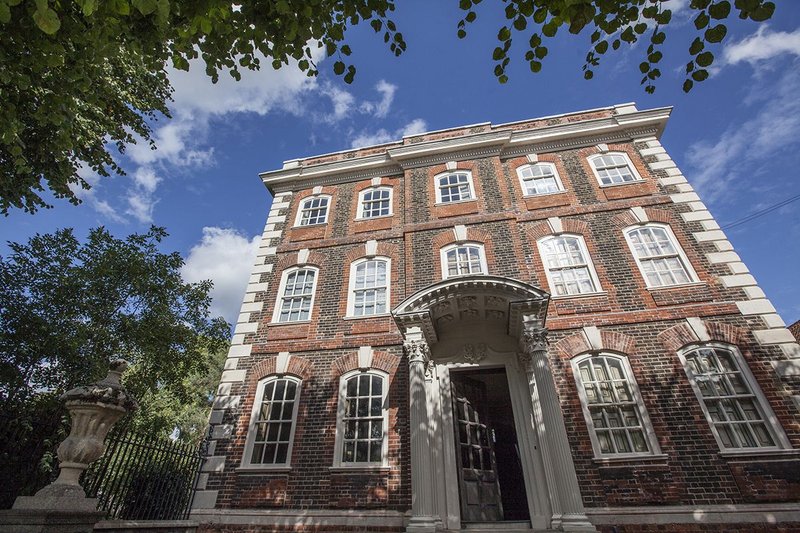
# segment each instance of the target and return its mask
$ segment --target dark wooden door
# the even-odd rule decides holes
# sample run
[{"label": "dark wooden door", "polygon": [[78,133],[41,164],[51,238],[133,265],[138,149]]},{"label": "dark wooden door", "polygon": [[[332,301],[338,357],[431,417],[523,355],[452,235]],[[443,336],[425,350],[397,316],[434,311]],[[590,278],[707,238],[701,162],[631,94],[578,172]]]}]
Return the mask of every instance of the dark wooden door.
[{"label": "dark wooden door", "polygon": [[460,497],[462,520],[469,522],[503,521],[503,513],[493,441],[492,429],[489,423],[485,383],[453,373],[452,390],[459,478]]}]

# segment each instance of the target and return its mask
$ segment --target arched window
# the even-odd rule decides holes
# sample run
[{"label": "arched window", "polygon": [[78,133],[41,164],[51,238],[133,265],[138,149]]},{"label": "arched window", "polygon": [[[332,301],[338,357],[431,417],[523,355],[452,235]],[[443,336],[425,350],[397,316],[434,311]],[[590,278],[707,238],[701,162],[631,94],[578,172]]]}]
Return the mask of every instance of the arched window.
[{"label": "arched window", "polygon": [[617,456],[631,454],[654,454],[660,452],[648,417],[632,374],[627,358],[611,354],[601,353],[586,355],[573,360],[572,365],[593,447],[596,456]]},{"label": "arched window", "polygon": [[355,262],[351,265],[347,315],[355,317],[383,314],[387,313],[389,309],[390,261],[388,258],[373,258],[371,259],[363,259]]},{"label": "arched window", "polygon": [[284,271],[281,278],[275,310],[273,317],[273,322],[294,322],[310,320],[318,271],[316,267],[295,267]]},{"label": "arched window", "polygon": [[688,349],[679,354],[690,382],[721,449],[739,451],[756,448],[790,448],[789,443],[774,415],[738,350],[732,346],[712,344]]},{"label": "arched window", "polygon": [[295,429],[301,381],[293,376],[270,376],[259,381],[253,406],[243,460],[243,467],[284,467],[289,466]]},{"label": "arched window", "polygon": [[590,257],[583,238],[576,235],[560,235],[547,237],[538,241],[539,250],[544,264],[551,291],[556,296],[578,295],[599,292],[599,283]]},{"label": "arched window", "polygon": [[450,203],[475,199],[472,177],[470,171],[453,171],[435,176],[436,192],[436,199],[437,203]]},{"label": "arched window", "polygon": [[391,204],[392,196],[392,187],[378,187],[376,188],[369,188],[360,192],[357,214],[357,218],[362,219],[374,218],[392,215],[392,208]]},{"label": "arched window", "polygon": [[626,153],[607,153],[593,156],[588,159],[600,184],[604,186],[620,184],[642,180]]},{"label": "arched window", "polygon": [[517,173],[525,196],[539,195],[558,192],[564,190],[559,176],[554,165],[550,163],[537,163],[522,166],[517,169]]},{"label": "arched window", "polygon": [[624,234],[648,287],[658,287],[682,284],[696,281],[696,277],[685,256],[668,226],[650,224],[627,229]]},{"label": "arched window", "polygon": [[379,466],[388,464],[387,452],[388,448],[388,411],[386,403],[388,379],[385,373],[374,370],[364,372],[356,370],[343,375],[340,380],[336,443],[334,466]]},{"label": "arched window", "polygon": [[305,226],[323,224],[327,223],[328,214],[328,210],[330,202],[330,196],[322,195],[316,195],[302,200],[297,215],[295,226]]},{"label": "arched window", "polygon": [[441,258],[443,273],[443,278],[448,278],[458,276],[480,274],[485,274],[488,272],[483,245],[467,243],[469,244],[457,244],[448,246],[441,249]]}]

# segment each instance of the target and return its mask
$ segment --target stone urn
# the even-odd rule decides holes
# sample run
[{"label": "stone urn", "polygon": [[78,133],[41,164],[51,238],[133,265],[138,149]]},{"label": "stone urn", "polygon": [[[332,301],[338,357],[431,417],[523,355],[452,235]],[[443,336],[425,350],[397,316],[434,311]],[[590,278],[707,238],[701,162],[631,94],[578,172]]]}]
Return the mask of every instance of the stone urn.
[{"label": "stone urn", "polygon": [[77,387],[65,393],[61,397],[71,417],[71,430],[69,435],[59,446],[57,452],[60,469],[59,477],[52,483],[31,497],[19,497],[15,502],[13,509],[71,509],[77,511],[96,511],[96,499],[87,498],[84,490],[79,483],[79,478],[92,462],[98,459],[105,451],[104,440],[112,426],[125,414],[137,408],[137,403],[120,384],[121,373],[127,368],[127,363],[121,360],[112,361],[108,375],[103,379],[91,385]]}]

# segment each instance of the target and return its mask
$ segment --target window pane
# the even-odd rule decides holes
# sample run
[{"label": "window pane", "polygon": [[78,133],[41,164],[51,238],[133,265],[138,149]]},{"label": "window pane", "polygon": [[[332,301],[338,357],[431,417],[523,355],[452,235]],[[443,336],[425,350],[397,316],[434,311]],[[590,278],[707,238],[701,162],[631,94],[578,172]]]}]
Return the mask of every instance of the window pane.
[{"label": "window pane", "polygon": [[372,462],[375,457],[377,463],[382,461],[382,444],[385,437],[383,428],[386,414],[383,405],[383,378],[377,375],[364,373],[347,379],[344,403],[345,411],[342,426],[343,451],[342,462]]}]

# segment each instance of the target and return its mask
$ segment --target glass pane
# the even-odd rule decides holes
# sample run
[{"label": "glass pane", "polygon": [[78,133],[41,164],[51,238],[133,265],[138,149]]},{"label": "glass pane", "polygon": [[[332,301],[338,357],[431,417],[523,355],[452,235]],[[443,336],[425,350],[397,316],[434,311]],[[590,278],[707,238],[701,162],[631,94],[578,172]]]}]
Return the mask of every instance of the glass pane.
[{"label": "glass pane", "polygon": [[372,398],[371,403],[370,416],[381,416],[382,412],[381,402],[381,398]]},{"label": "glass pane", "polygon": [[266,383],[264,387],[263,401],[268,401],[272,399],[272,395],[274,388],[275,382],[273,381],[269,381],[271,382]]},{"label": "glass pane", "polygon": [[266,434],[266,429],[267,424],[263,423],[260,423],[257,425],[256,440],[261,441],[265,440]]},{"label": "glass pane", "polygon": [[280,403],[275,403],[272,407],[270,414],[270,418],[268,418],[272,421],[276,420],[280,420],[281,415],[282,411],[282,404]]},{"label": "glass pane", "polygon": [[481,460],[481,447],[471,447],[472,459],[473,464],[473,468],[478,469],[482,469]]},{"label": "glass pane", "polygon": [[483,460],[482,464],[484,470],[492,470],[491,453],[489,448],[482,448],[482,460]]},{"label": "glass pane", "polygon": [[382,429],[383,424],[381,420],[375,420],[371,422],[371,428],[370,437],[373,439],[381,438],[383,433],[383,427]]},{"label": "glass pane", "polygon": [[372,462],[378,463],[382,462],[382,441],[378,440],[373,440],[375,441],[371,441],[370,448],[370,456],[369,460]]},{"label": "glass pane", "polygon": [[359,378],[359,390],[358,392],[359,396],[369,396],[370,379],[370,375],[360,375]]},{"label": "glass pane", "polygon": [[755,434],[760,446],[773,446],[775,445],[774,441],[763,423],[758,423],[751,426]]},{"label": "glass pane", "polygon": [[346,416],[351,417],[356,417],[356,412],[357,400],[351,399],[347,399],[345,405],[345,410]]},{"label": "glass pane", "polygon": [[284,394],[286,386],[286,381],[282,379],[276,381],[275,396],[273,397],[277,400],[281,400],[284,398]]},{"label": "glass pane", "polygon": [[614,441],[618,452],[623,453],[627,453],[631,452],[631,448],[628,441],[625,431],[613,431]]},{"label": "glass pane", "polygon": [[343,454],[342,461],[345,462],[354,462],[355,456],[354,452],[355,448],[355,442],[346,442],[343,450]]},{"label": "glass pane", "polygon": [[382,396],[383,393],[382,390],[383,379],[379,376],[372,376],[372,395],[377,396]]},{"label": "glass pane", "polygon": [[265,446],[264,463],[270,464],[274,463],[274,459],[276,447],[276,444],[272,443],[267,443]]},{"label": "glass pane", "polygon": [[347,380],[347,396],[352,397],[357,396],[357,391],[358,381],[357,377],[354,377]]},{"label": "glass pane", "polygon": [[607,431],[597,432],[598,440],[600,447],[602,453],[610,453],[613,451],[610,439]]},{"label": "glass pane", "polygon": [[367,420],[358,420],[358,427],[357,438],[369,438],[369,426],[370,422]]},{"label": "glass pane", "polygon": [[461,449],[461,458],[462,468],[466,469],[471,467],[470,458],[471,460],[471,454],[470,447],[462,444]]},{"label": "glass pane", "polygon": [[295,399],[296,395],[297,384],[293,381],[287,381],[287,388],[285,397],[288,399]]},{"label": "glass pane", "polygon": [[470,444],[474,444],[478,443],[477,432],[477,426],[475,425],[470,425]]},{"label": "glass pane", "polygon": [[466,425],[463,423],[459,423],[458,427],[459,431],[459,442],[462,443],[468,443]]},{"label": "glass pane", "polygon": [[357,413],[359,417],[364,417],[368,416],[369,412],[369,398],[359,398],[358,401],[358,406]]},{"label": "glass pane", "polygon": [[356,462],[368,462],[368,453],[369,441],[357,441],[356,446]]},{"label": "glass pane", "polygon": [[276,456],[275,463],[285,463],[287,458],[288,447],[288,443],[281,443],[283,444],[278,444],[277,448],[277,452]]},{"label": "glass pane", "polygon": [[354,439],[356,435],[355,436],[356,430],[356,422],[354,421],[349,421],[346,423],[345,432],[345,439]]},{"label": "glass pane", "polygon": [[645,438],[640,430],[631,430],[630,435],[633,442],[634,451],[639,452],[647,452],[648,450]]},{"label": "glass pane", "polygon": [[269,424],[269,428],[267,434],[267,440],[274,441],[278,440],[279,428],[280,424],[273,423]]},{"label": "glass pane", "polygon": [[280,440],[283,441],[288,441],[290,437],[291,431],[291,427],[292,427],[291,423],[284,423],[282,424],[281,425],[280,436]]},{"label": "glass pane", "polygon": [[263,460],[262,455],[263,457],[264,444],[255,444],[253,448],[251,459],[251,463],[262,463]]}]

